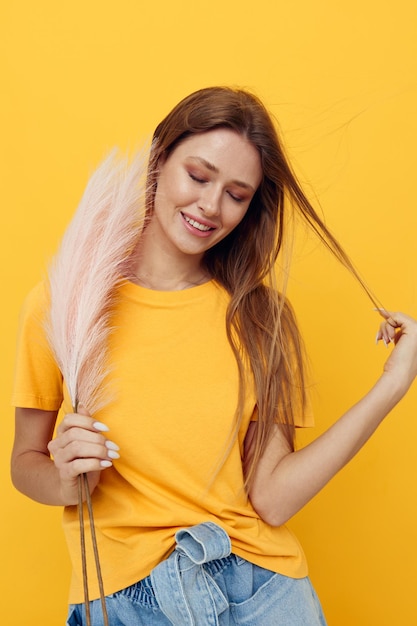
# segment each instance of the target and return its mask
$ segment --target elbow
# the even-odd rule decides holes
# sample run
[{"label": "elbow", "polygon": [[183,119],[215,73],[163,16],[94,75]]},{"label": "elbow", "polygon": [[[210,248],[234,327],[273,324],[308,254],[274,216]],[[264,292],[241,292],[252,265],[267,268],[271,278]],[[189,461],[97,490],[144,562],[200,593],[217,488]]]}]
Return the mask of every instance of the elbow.
[{"label": "elbow", "polygon": [[11,459],[10,468],[10,475],[12,484],[16,490],[26,495],[24,489],[22,478],[22,472],[20,471],[20,467],[18,462],[14,455],[13,455]]},{"label": "elbow", "polygon": [[16,461],[14,452],[13,451],[10,461],[10,475],[11,481],[13,485],[16,489],[20,489],[18,487],[18,473],[16,465]]},{"label": "elbow", "polygon": [[250,500],[252,507],[263,522],[271,526],[276,527],[281,526],[287,523],[291,517],[291,515],[286,514],[285,507],[280,506],[280,498],[275,496],[271,497],[266,494],[250,494]]},{"label": "elbow", "polygon": [[10,474],[11,480],[11,482],[14,488],[21,493],[24,493],[24,491],[22,483],[20,479],[20,475],[19,474],[12,465],[11,468]]},{"label": "elbow", "polygon": [[10,476],[13,487],[18,491],[24,495],[31,497],[28,493],[28,482],[30,482],[29,477],[29,471],[25,463],[25,454],[17,453],[14,449],[11,456],[10,467]]}]

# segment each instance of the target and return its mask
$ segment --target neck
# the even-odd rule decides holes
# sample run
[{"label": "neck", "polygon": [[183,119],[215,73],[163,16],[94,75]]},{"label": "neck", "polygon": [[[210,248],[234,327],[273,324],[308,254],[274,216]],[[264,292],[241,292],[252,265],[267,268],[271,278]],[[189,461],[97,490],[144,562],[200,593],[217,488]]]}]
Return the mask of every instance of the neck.
[{"label": "neck", "polygon": [[165,250],[158,249],[154,246],[148,251],[147,246],[139,245],[135,255],[137,260],[133,265],[133,270],[131,273],[131,280],[135,283],[147,288],[162,291],[175,291],[182,290],[197,286],[209,281],[210,277],[201,264],[201,258],[185,257],[173,257],[167,254]]},{"label": "neck", "polygon": [[188,289],[205,283],[211,278],[201,270],[200,275],[193,278],[174,276],[176,277],[160,276],[156,275],[155,273],[149,274],[142,270],[138,270],[137,273],[132,273],[132,281],[137,284],[146,288],[161,291],[176,291]]}]

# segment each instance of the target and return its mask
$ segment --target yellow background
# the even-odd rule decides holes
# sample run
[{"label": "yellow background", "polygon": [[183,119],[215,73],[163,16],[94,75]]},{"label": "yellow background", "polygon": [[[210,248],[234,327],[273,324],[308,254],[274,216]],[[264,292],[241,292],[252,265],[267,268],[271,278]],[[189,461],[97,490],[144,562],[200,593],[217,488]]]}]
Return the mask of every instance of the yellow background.
[{"label": "yellow background", "polygon": [[[278,118],[296,168],[309,193],[318,197],[329,225],[340,238],[372,288],[387,307],[403,309],[417,316],[416,259],[415,152],[417,141],[416,35],[417,7],[415,0],[393,3],[386,0],[290,0],[222,0],[200,1],[82,0],[3,0],[0,10],[1,83],[1,269],[2,273],[1,446],[0,586],[2,623],[11,626],[64,624],[69,567],[60,527],[60,511],[33,503],[13,490],[7,473],[14,421],[9,403],[18,312],[24,294],[41,276],[74,210],[90,172],[111,146],[135,147],[179,99],[196,88],[216,84],[235,84],[255,89]],[[416,386],[354,461],[292,522],[309,558],[312,577],[331,626],[384,626],[417,624],[416,604],[417,520],[415,455],[417,390]],[[301,236],[296,249],[289,287],[311,358],[316,429],[299,437],[303,444],[327,427],[373,383],[388,352],[374,343],[378,317],[354,280],[312,239]]]}]

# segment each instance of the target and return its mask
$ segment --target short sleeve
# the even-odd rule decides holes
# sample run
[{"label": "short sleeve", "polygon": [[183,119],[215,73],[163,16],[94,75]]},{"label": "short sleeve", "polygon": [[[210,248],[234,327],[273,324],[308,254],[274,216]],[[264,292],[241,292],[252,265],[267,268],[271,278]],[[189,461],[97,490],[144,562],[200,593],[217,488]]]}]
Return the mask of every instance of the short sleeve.
[{"label": "short sleeve", "polygon": [[45,284],[41,283],[30,292],[26,298],[20,313],[17,343],[12,402],[14,406],[52,411],[60,409],[63,398],[63,386],[61,373],[55,361],[47,340],[45,330],[45,317],[48,306],[48,296]]}]

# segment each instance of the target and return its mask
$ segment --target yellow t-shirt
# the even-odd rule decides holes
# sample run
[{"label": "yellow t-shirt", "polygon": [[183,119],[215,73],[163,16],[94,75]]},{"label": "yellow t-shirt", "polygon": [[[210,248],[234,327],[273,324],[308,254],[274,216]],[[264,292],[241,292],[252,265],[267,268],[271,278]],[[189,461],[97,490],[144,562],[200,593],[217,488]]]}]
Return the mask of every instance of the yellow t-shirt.
[{"label": "yellow t-shirt", "polygon": [[[230,445],[238,393],[238,369],[225,331],[225,315],[228,299],[227,293],[213,281],[184,291],[164,292],[148,290],[131,283],[122,286],[112,322],[113,329],[109,341],[110,368],[109,387],[112,401],[94,416],[111,428],[108,437],[120,446],[120,457],[112,467],[103,471],[100,482],[93,494],[93,506],[105,594],[111,594],[147,576],[153,568],[173,550],[175,533],[178,529],[211,520],[220,525],[230,536],[233,552],[258,565],[292,577],[304,577],[307,573],[306,561],[299,543],[285,526],[274,528],[263,522],[252,507],[243,488],[242,455],[244,437],[255,408],[254,389],[248,388],[242,425],[235,441]],[[42,315],[47,305],[44,288],[39,287],[29,295],[22,315],[13,400],[15,406],[53,410],[71,411],[71,403],[62,384],[62,377],[51,355],[43,333]],[[64,528],[73,565],[70,602],[83,602],[79,541],[78,515],[75,505],[64,509]],[[90,598],[98,597],[93,557],[89,552]],[[301,419],[297,426],[309,425]]]}]

